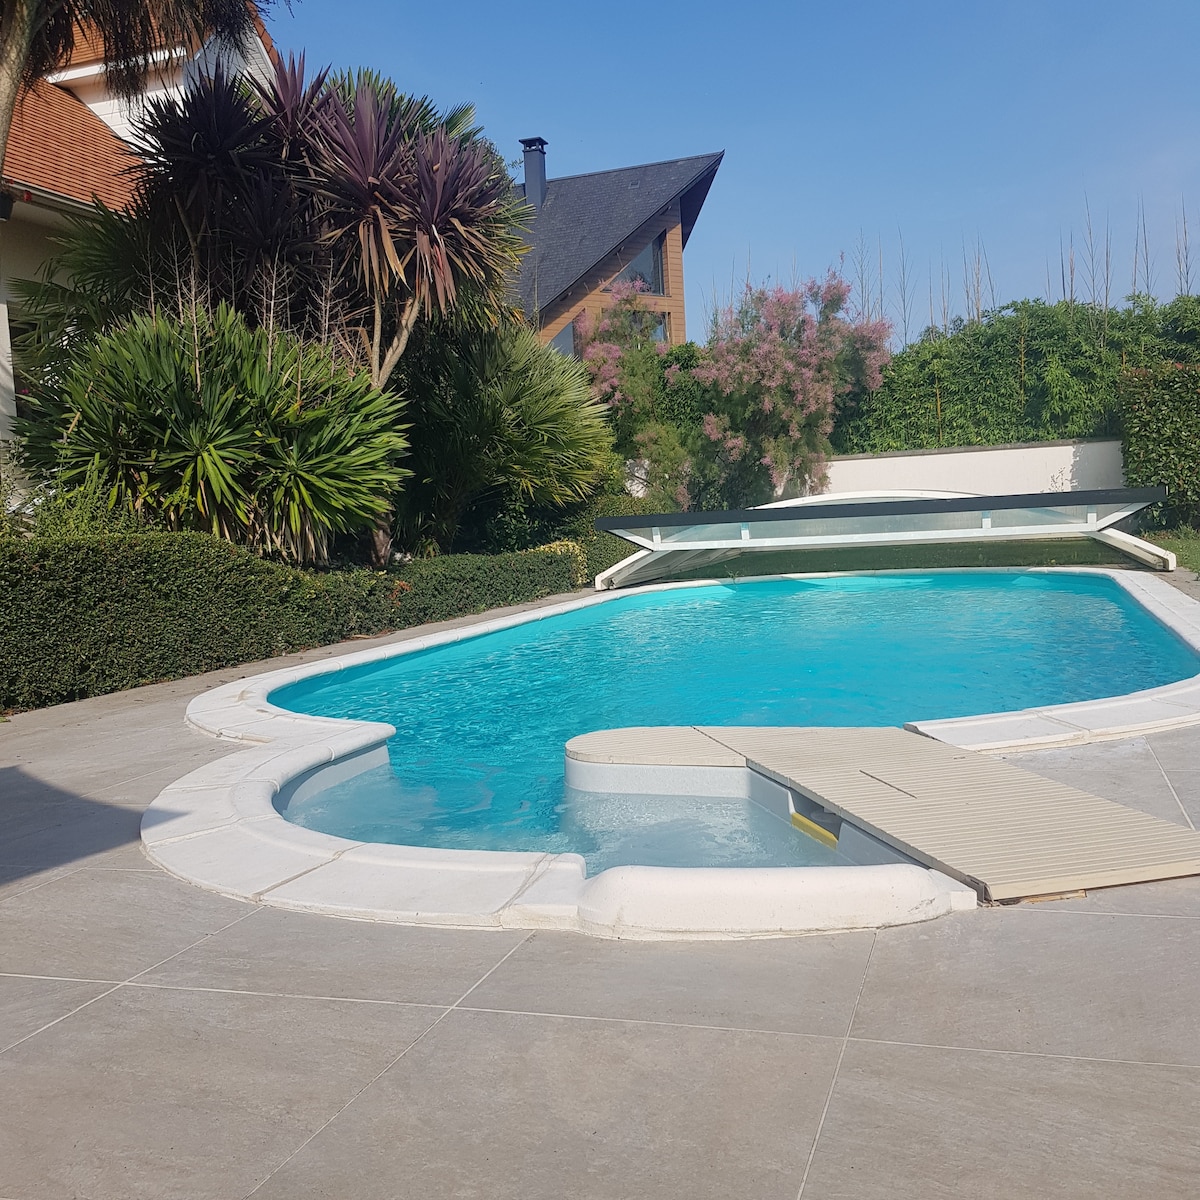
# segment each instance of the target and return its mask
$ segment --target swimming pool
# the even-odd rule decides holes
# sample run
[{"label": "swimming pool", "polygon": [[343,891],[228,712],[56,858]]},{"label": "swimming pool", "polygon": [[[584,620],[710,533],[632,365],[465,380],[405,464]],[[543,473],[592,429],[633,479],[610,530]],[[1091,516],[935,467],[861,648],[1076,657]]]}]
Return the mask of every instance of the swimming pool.
[{"label": "swimming pool", "polygon": [[779,835],[752,806],[706,802],[703,814],[639,797],[573,793],[563,784],[563,745],[577,733],[635,725],[886,725],[1082,701],[1155,687],[1200,673],[1200,656],[1105,576],[1019,572],[937,572],[749,582],[640,593],[292,684],[269,693],[271,704],[300,713],[388,722],[398,730],[388,747],[390,762],[286,805],[282,815],[297,825],[360,841],[443,848],[581,853],[591,872],[619,864],[747,866],[826,865],[829,852],[803,838]]}]

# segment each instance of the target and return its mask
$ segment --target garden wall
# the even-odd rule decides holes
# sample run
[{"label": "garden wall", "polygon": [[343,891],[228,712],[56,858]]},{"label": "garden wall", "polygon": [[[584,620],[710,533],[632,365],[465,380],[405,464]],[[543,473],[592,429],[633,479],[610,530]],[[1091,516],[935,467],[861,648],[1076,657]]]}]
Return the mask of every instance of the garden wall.
[{"label": "garden wall", "polygon": [[1023,494],[1055,491],[1118,488],[1124,486],[1122,447],[1119,439],[1090,439],[972,447],[836,456],[828,462],[829,492],[876,490],[916,490],[953,491],[984,495]]}]

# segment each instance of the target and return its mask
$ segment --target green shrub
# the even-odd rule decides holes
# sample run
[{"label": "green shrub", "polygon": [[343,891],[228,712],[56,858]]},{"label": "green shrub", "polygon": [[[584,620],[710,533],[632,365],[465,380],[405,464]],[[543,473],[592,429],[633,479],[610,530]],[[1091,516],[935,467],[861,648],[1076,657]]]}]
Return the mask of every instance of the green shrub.
[{"label": "green shrub", "polygon": [[507,508],[561,508],[581,502],[595,491],[611,453],[612,441],[607,410],[591,398],[587,372],[579,362],[541,344],[533,331],[510,324],[492,330],[457,332],[438,327],[422,335],[402,368],[408,417],[412,420],[410,465],[414,475],[397,501],[397,539],[409,550],[432,544],[444,552],[470,548],[473,531]]},{"label": "green shrub", "polygon": [[38,707],[262,659],[313,646],[459,616],[572,590],[581,583],[581,550],[565,545],[494,556],[453,556],[417,561],[389,574],[362,570],[316,573],[264,561],[245,550],[203,534],[154,533],[0,540],[0,709]]},{"label": "green shrub", "polygon": [[168,529],[203,531],[302,563],[324,562],[331,535],[365,528],[385,510],[408,471],[398,462],[408,443],[400,431],[401,399],[373,387],[368,375],[338,363],[328,348],[304,343],[291,335],[252,329],[229,307],[221,304],[211,315],[197,308],[184,321],[160,313],[139,316],[78,346],[62,374],[52,371],[35,380],[18,430],[26,463],[58,491],[99,481],[109,507],[145,515]]},{"label": "green shrub", "polygon": [[1124,367],[1151,367],[1158,363],[1200,362],[1200,298],[1184,295],[1163,306],[1144,296],[1134,296],[1125,308],[1107,309],[1065,300],[1053,305],[1027,299],[1002,306],[971,322],[954,321],[948,330],[932,328],[892,357],[877,391],[856,393],[844,399],[831,438],[835,452],[850,454],[1117,435],[1119,424],[1119,378]]},{"label": "green shrub", "polygon": [[1122,405],[1123,446],[1126,481],[1130,487],[1165,485],[1170,496],[1156,516],[1165,523],[1200,524],[1200,366],[1169,363],[1123,372],[1119,388]]},{"label": "green shrub", "polygon": [[600,517],[641,515],[661,511],[648,501],[622,493],[618,494],[603,494],[595,498],[558,528],[557,537],[576,543],[582,550],[586,560],[587,583],[592,583],[597,575],[635,552],[637,548],[628,542],[610,533],[597,531],[593,522]]},{"label": "green shrub", "polygon": [[476,531],[471,543],[471,550],[494,554],[565,541],[576,544],[584,554],[586,583],[590,584],[596,575],[633,553],[634,546],[611,534],[598,532],[593,525],[597,517],[647,514],[662,511],[649,500],[636,498],[616,489],[616,476],[609,489],[565,509],[532,508],[516,504],[502,509]]}]

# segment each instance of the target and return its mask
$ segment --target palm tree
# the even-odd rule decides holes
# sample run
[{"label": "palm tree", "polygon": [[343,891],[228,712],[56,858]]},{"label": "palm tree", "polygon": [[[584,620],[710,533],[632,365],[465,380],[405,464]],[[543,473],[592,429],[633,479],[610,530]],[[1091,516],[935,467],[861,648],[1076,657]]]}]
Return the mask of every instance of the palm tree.
[{"label": "palm tree", "polygon": [[[11,123],[20,90],[69,60],[81,31],[96,37],[105,50],[107,84],[119,97],[134,98],[153,68],[153,55],[165,46],[198,44],[211,37],[237,47],[253,32],[256,12],[249,0],[0,0],[0,166],[2,170]],[[258,7],[264,8],[271,0],[259,0]]]}]

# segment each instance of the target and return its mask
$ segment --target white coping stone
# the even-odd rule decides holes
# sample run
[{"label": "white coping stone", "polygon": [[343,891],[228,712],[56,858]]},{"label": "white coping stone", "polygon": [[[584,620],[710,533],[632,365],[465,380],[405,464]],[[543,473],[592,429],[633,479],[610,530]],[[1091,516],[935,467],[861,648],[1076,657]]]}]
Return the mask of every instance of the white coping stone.
[{"label": "white coping stone", "polygon": [[[274,808],[279,790],[328,763],[359,771],[382,759],[377,752],[396,731],[387,725],[290,713],[269,704],[269,692],[290,683],[539,620],[631,594],[619,589],[244,680],[205,692],[189,704],[187,722],[210,735],[249,743],[251,747],[201,767],[165,789],[145,813],[141,832],[148,856],[181,878],[226,895],[283,907],[380,921],[502,928],[566,928],[604,937],[657,938],[752,937],[883,926],[925,920],[975,906],[975,892],[938,872],[907,864],[800,868],[696,868],[616,867],[587,879],[581,857],[430,849],[354,842],[291,825]],[[1200,722],[1199,677],[1109,700],[950,720],[916,722],[907,727],[963,747],[994,751],[1090,741]],[[1153,576],[1098,568],[1033,568],[1108,576],[1185,641],[1200,650],[1200,605]],[[644,785],[671,783],[669,764],[612,764],[608,770],[636,769]],[[711,766],[711,787],[726,787],[729,768]],[[640,592],[704,586],[707,581],[651,585]]]}]

